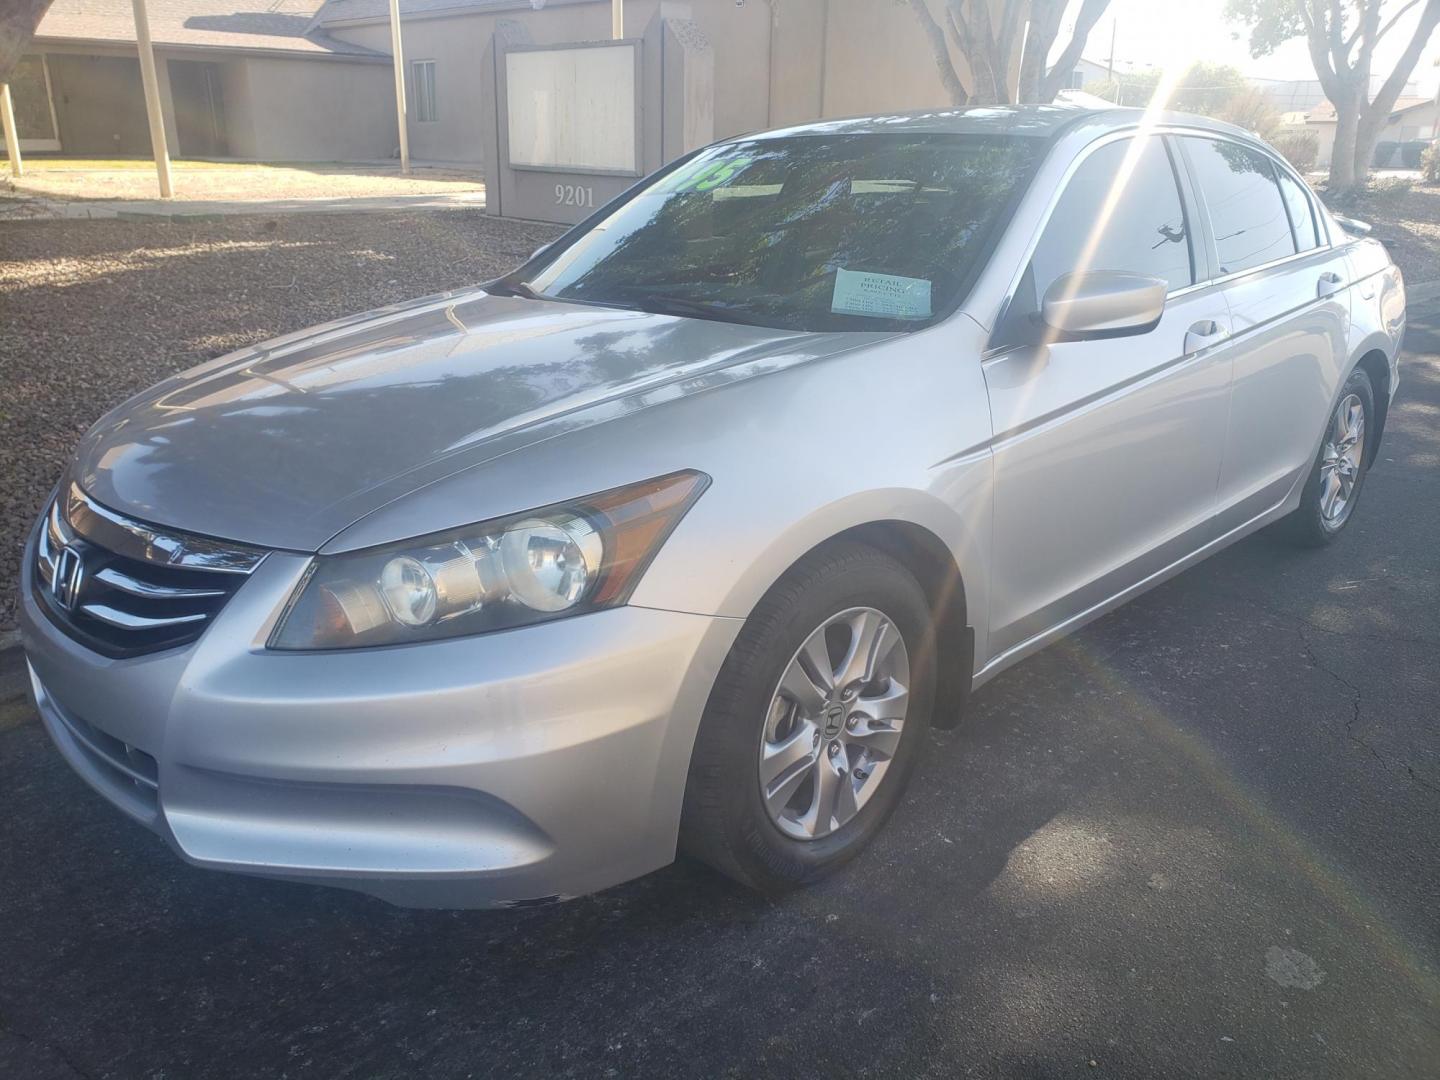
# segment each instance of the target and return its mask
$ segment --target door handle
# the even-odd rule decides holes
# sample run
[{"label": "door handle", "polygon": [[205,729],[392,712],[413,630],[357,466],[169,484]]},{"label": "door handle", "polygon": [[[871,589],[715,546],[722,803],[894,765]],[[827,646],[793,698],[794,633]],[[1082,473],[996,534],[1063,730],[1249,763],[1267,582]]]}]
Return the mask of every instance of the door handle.
[{"label": "door handle", "polygon": [[1216,320],[1201,320],[1191,325],[1186,333],[1184,341],[1184,350],[1186,355],[1192,354],[1217,343],[1227,336],[1223,327]]},{"label": "door handle", "polygon": [[1317,282],[1317,298],[1325,298],[1331,296],[1340,291],[1343,286],[1341,275],[1332,271],[1328,271],[1321,274]]}]

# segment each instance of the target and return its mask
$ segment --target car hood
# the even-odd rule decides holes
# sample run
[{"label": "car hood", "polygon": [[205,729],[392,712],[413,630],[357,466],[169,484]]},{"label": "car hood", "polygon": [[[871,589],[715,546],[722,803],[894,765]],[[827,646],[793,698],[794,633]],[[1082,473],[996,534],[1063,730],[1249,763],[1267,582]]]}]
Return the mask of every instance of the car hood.
[{"label": "car hood", "polygon": [[94,500],[138,519],[186,531],[276,548],[311,551],[362,516],[417,488],[533,442],[595,423],[624,419],[640,408],[865,344],[884,335],[812,334],[580,305],[496,296],[472,289],[344,320],[230,354],[160,384],[109,413],[81,440],[75,476]]}]

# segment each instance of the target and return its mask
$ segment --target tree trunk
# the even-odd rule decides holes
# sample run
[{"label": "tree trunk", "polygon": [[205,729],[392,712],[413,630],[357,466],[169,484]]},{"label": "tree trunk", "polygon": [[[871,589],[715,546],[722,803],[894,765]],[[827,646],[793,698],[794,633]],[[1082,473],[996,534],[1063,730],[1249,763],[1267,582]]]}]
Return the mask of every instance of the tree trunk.
[{"label": "tree trunk", "polygon": [[22,53],[33,37],[40,20],[53,0],[3,0],[0,4],[0,83],[7,82]]},{"label": "tree trunk", "polygon": [[1375,148],[1398,98],[1424,49],[1440,22],[1440,0],[1427,0],[1415,30],[1404,51],[1373,100],[1369,100],[1369,73],[1376,43],[1393,24],[1399,13],[1392,16],[1390,24],[1380,29],[1380,0],[1373,0],[1366,13],[1370,21],[1356,68],[1356,76],[1363,79],[1357,108],[1358,122],[1354,164],[1354,183],[1363,184],[1368,178]]},{"label": "tree trunk", "polygon": [[1357,186],[1362,186],[1368,182],[1376,147],[1389,115],[1379,117],[1378,123],[1374,118],[1362,116],[1357,120],[1353,164],[1353,183]]},{"label": "tree trunk", "polygon": [[1354,187],[1357,183],[1356,170],[1361,93],[1358,87],[1346,84],[1332,103],[1335,107],[1337,121],[1328,184],[1330,191],[1344,191]]}]

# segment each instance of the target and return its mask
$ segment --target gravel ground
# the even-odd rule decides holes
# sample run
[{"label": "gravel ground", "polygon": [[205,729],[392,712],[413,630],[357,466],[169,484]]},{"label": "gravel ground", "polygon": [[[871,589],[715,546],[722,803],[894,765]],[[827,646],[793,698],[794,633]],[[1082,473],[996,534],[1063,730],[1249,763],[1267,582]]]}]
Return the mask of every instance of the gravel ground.
[{"label": "gravel ground", "polygon": [[[172,162],[175,201],[369,197],[429,194],[450,194],[484,190],[483,175],[478,171],[416,166],[411,176],[401,176],[398,165],[365,166],[345,165],[284,165],[190,162]],[[26,174],[22,179],[0,181],[0,196],[96,200],[151,200],[159,195],[153,163],[124,161],[90,163],[40,160],[27,163]]]},{"label": "gravel ground", "polygon": [[1407,180],[1382,179],[1375,180],[1369,189],[1340,197],[1331,197],[1322,191],[1321,197],[1333,211],[1373,224],[1375,236],[1387,242],[1394,260],[1411,284],[1440,280],[1440,185],[1424,185]]},{"label": "gravel ground", "polygon": [[162,378],[233,349],[341,315],[487,279],[516,264],[557,232],[554,227],[495,220],[480,212],[459,210],[416,213],[236,218],[214,223],[183,224],[106,221],[59,221],[0,225],[0,526],[0,632],[15,626],[14,592],[23,537],[81,435],[104,411]]}]

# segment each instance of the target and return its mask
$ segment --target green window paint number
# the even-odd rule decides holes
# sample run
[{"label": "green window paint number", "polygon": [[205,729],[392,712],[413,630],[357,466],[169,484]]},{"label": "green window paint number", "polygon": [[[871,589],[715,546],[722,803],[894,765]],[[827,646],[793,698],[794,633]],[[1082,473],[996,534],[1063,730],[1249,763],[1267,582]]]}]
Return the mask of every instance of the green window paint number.
[{"label": "green window paint number", "polygon": [[678,178],[672,190],[676,194],[690,192],[710,192],[727,183],[740,171],[752,162],[753,158],[743,156],[728,160],[713,161],[693,172]]}]

